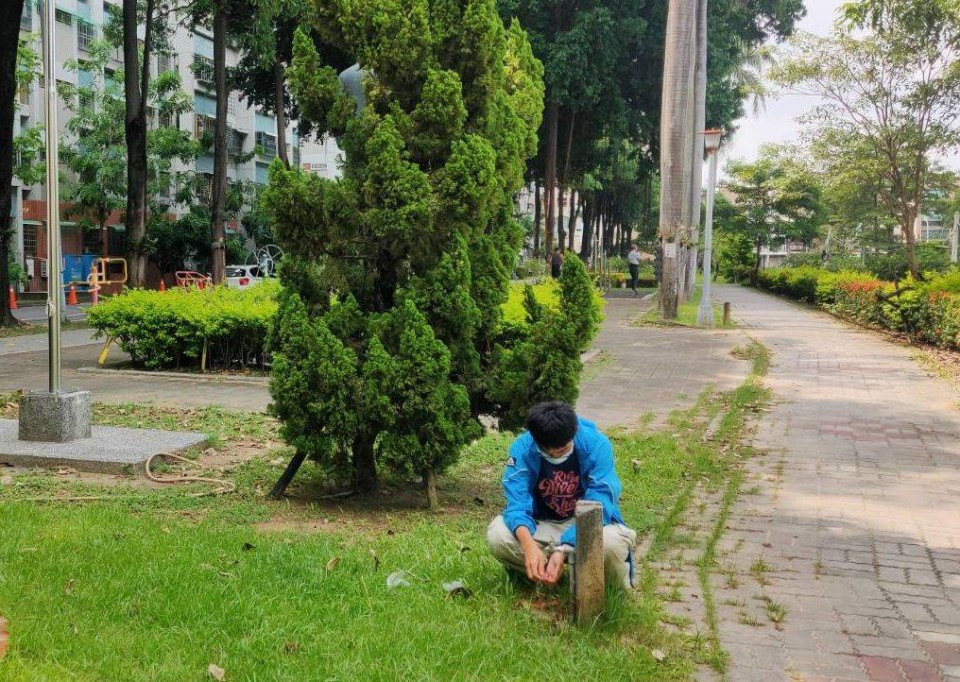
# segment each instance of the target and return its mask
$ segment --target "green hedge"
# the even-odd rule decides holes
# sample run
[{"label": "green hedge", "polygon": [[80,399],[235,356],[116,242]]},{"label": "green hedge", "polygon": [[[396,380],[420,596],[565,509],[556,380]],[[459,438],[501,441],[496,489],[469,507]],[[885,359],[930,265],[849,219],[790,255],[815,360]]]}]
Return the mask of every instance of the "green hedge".
[{"label": "green hedge", "polygon": [[205,345],[207,349],[207,368],[230,369],[264,364],[263,350],[268,328],[277,310],[276,296],[279,286],[274,281],[266,281],[256,286],[244,289],[217,287],[204,290],[175,288],[165,292],[135,289],[106,300],[88,311],[88,322],[103,336],[115,339],[137,366],[153,370],[174,368],[199,367]]},{"label": "green hedge", "polygon": [[760,272],[756,283],[758,287],[798,300],[817,304],[839,317],[864,325],[886,329],[907,335],[914,341],[960,351],[960,271],[928,276],[924,282],[918,282],[908,277],[896,283],[881,280],[868,273],[853,271],[830,272],[810,267],[768,269]]},{"label": "green hedge", "polygon": [[[88,311],[88,322],[103,336],[113,338],[131,357],[136,366],[152,370],[194,368],[200,367],[204,344],[207,344],[207,369],[229,369],[263,365],[266,336],[277,310],[278,282],[267,281],[257,286],[242,290],[219,287],[205,290],[176,288],[163,292],[135,289],[105,300]],[[525,284],[517,282],[511,284],[508,299],[504,306],[499,340],[507,346],[510,339],[525,337],[529,323],[524,303]],[[560,284],[554,279],[531,286],[536,301],[547,309],[556,311],[560,304]],[[594,291],[592,300],[598,316],[602,310],[603,301],[598,291]]]}]

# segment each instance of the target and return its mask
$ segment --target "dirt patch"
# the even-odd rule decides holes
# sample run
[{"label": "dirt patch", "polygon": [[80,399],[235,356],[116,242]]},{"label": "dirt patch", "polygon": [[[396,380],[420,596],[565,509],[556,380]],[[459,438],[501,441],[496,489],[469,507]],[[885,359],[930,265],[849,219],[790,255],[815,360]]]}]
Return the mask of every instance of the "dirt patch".
[{"label": "dirt patch", "polygon": [[956,387],[960,387],[960,352],[933,347],[921,347],[915,355],[915,359],[932,375],[945,379],[950,382]]}]

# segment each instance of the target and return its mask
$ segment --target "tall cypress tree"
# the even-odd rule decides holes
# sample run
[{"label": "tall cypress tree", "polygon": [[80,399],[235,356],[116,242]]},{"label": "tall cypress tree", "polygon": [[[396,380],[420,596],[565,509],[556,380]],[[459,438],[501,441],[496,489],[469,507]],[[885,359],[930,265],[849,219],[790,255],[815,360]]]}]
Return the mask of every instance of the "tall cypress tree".
[{"label": "tall cypress tree", "polygon": [[515,22],[507,29],[498,16],[494,0],[381,0],[375,3],[318,0],[316,30],[333,49],[353,57],[362,69],[365,106],[352,99],[306,33],[296,35],[288,81],[302,117],[319,131],[335,135],[346,155],[342,179],[327,180],[273,163],[266,200],[277,241],[288,255],[280,272],[284,288],[272,343],[274,352],[273,399],[287,441],[328,467],[349,471],[357,491],[376,489],[380,467],[424,476],[430,506],[436,506],[435,477],[454,461],[462,446],[480,432],[479,414],[489,408],[495,336],[522,230],[512,216],[512,194],[522,186],[526,159],[535,153],[543,103],[542,67],[534,57],[525,33]]}]

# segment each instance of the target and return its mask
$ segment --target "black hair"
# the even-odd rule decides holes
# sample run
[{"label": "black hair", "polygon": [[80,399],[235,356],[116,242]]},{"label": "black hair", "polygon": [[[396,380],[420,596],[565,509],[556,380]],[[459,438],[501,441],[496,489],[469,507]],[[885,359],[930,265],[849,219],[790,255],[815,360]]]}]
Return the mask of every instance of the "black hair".
[{"label": "black hair", "polygon": [[531,409],[527,419],[526,426],[537,445],[543,448],[556,448],[564,446],[572,440],[578,429],[578,418],[573,408],[564,402],[556,401],[538,403]]}]

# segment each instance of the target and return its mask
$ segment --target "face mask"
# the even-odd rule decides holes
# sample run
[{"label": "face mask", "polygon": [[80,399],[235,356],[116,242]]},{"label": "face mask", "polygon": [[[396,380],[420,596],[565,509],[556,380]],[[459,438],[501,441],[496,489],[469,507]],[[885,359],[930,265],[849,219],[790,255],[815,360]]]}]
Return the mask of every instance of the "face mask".
[{"label": "face mask", "polygon": [[564,454],[558,457],[554,457],[550,455],[538,446],[538,450],[541,456],[547,461],[554,466],[562,464],[571,456],[574,450],[572,441],[569,446],[569,450]]}]

